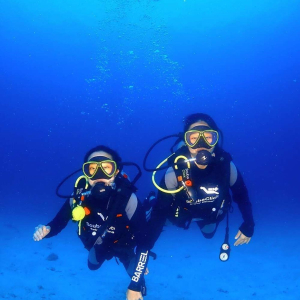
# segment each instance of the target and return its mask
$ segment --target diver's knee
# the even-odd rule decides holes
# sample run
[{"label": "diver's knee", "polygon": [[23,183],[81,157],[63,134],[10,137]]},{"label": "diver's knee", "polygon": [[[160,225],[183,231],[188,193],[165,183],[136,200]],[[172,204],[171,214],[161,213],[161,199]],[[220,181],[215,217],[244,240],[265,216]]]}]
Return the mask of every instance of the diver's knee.
[{"label": "diver's knee", "polygon": [[206,239],[209,239],[213,238],[214,234],[215,234],[215,232],[211,233],[205,233],[201,231],[203,235]]},{"label": "diver's knee", "polygon": [[91,270],[97,270],[101,265],[100,263],[97,259],[95,248],[94,247],[90,249],[88,259],[88,268]]},{"label": "diver's knee", "polygon": [[217,229],[217,224],[215,223],[211,223],[213,224],[208,224],[206,225],[201,227],[201,232],[205,238],[210,239],[213,237]]},{"label": "diver's knee", "polygon": [[94,264],[89,261],[88,262],[88,268],[93,271],[99,269],[100,268],[100,264]]}]

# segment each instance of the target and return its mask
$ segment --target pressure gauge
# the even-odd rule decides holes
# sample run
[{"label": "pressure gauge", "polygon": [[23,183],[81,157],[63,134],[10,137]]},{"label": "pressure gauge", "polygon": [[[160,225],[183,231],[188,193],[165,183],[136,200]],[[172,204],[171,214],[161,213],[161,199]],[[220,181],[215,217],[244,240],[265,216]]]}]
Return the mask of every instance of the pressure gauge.
[{"label": "pressure gauge", "polygon": [[224,251],[225,251],[229,249],[229,245],[227,243],[223,243],[222,246],[221,246]]},{"label": "pressure gauge", "polygon": [[220,248],[220,252],[219,259],[224,262],[226,262],[229,258],[230,251],[231,249],[230,250],[230,245],[229,245],[226,240],[221,246]]},{"label": "pressure gauge", "polygon": [[222,252],[219,257],[221,261],[225,262],[226,261],[230,258],[229,257],[227,253],[226,252]]}]

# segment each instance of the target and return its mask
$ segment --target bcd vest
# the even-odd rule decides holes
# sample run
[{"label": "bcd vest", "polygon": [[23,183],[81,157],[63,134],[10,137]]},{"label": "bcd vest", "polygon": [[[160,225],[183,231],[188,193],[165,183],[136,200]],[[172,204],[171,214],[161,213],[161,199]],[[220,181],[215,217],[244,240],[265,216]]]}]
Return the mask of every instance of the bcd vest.
[{"label": "bcd vest", "polygon": [[231,204],[231,197],[229,192],[230,184],[230,164],[231,158],[230,154],[219,148],[215,149],[215,156],[212,163],[208,165],[205,169],[199,169],[194,162],[190,162],[190,168],[187,167],[187,163],[184,163],[184,158],[178,159],[176,164],[176,157],[181,156],[190,159],[191,157],[187,147],[185,146],[179,149],[168,160],[169,165],[173,167],[178,182],[178,186],[186,186],[183,190],[174,195],[174,200],[172,204],[172,210],[169,219],[178,226],[186,228],[188,227],[192,219],[200,219],[205,220],[209,223],[217,222],[217,220],[224,217]]},{"label": "bcd vest", "polygon": [[[119,177],[115,179],[116,187],[112,192],[108,199],[106,199],[106,203],[97,203],[98,199],[94,198],[91,194],[87,195],[81,205],[85,211],[85,216],[81,221],[79,225],[80,227],[80,238],[86,248],[89,249],[94,245],[99,236],[103,236],[103,242],[110,244],[120,244],[127,240],[132,239],[132,234],[130,233],[129,220],[125,211],[125,209],[132,194],[135,190],[127,179],[122,177]],[[91,189],[90,185],[87,190]],[[77,204],[73,204],[74,207]]]}]

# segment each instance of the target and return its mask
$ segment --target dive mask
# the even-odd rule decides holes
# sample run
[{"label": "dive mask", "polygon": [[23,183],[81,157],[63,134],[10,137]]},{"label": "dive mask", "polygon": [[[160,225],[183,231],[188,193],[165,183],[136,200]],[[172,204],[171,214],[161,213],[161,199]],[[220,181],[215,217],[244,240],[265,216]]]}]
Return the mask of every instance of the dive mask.
[{"label": "dive mask", "polygon": [[102,156],[95,156],[97,157],[92,157],[88,162],[84,163],[82,168],[83,170],[84,175],[88,178],[92,180],[101,179],[109,179],[113,177],[116,173],[117,169],[117,165],[115,161],[111,160],[106,157]]},{"label": "dive mask", "polygon": [[210,127],[204,126],[197,126],[185,132],[184,137],[185,142],[187,146],[193,149],[200,148],[206,148],[210,149],[216,145],[219,139],[219,135],[217,131],[210,129]]}]

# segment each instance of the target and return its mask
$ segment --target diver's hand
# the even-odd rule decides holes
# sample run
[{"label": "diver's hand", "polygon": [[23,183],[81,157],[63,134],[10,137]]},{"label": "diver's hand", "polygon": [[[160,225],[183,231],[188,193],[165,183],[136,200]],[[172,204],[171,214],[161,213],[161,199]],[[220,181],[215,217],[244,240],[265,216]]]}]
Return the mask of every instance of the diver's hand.
[{"label": "diver's hand", "polygon": [[141,292],[138,292],[128,289],[126,295],[126,300],[143,300],[143,298]]},{"label": "diver's hand", "polygon": [[251,238],[252,237],[248,237],[246,236],[239,230],[236,236],[235,235],[236,243],[235,241],[234,246],[236,246],[244,244],[248,244],[250,242]]},{"label": "diver's hand", "polygon": [[33,235],[33,240],[35,241],[39,241],[43,239],[46,235],[48,235],[51,229],[51,227],[49,226],[41,225],[37,225],[39,226],[35,227],[35,231]]}]

